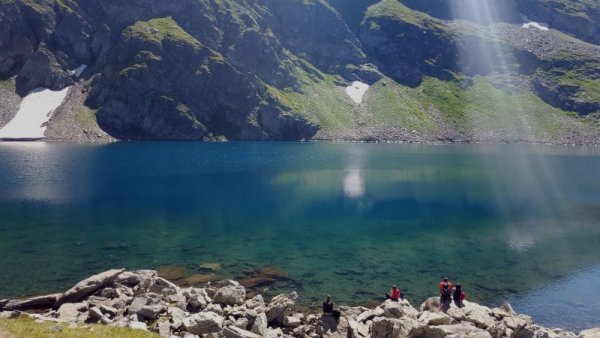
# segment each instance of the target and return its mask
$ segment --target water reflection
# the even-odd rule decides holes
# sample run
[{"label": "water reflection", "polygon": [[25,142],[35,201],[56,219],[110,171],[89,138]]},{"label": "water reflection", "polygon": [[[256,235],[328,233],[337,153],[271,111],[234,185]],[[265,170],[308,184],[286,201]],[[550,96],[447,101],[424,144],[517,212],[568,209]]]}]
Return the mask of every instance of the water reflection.
[{"label": "water reflection", "polygon": [[343,180],[343,184],[344,196],[351,199],[357,199],[363,197],[365,193],[366,188],[363,174],[360,169],[347,169]]}]

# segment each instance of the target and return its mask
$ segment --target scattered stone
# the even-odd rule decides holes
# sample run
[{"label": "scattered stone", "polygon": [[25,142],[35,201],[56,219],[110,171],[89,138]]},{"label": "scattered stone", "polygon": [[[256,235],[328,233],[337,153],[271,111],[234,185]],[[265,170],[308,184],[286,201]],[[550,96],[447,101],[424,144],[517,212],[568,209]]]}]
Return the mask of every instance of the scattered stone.
[{"label": "scattered stone", "polygon": [[183,324],[186,330],[191,333],[200,335],[208,333],[219,332],[223,328],[224,318],[213,312],[202,312],[185,318],[183,320]]},{"label": "scattered stone", "polygon": [[243,304],[246,297],[246,292],[244,286],[226,286],[217,290],[213,298],[213,301],[220,304],[233,305],[239,305]]},{"label": "scattered stone", "polygon": [[274,297],[272,300],[267,306],[266,312],[267,318],[269,323],[275,322],[281,324],[282,324],[286,312],[290,310],[295,304],[298,297],[298,295],[295,291],[287,295],[283,294]]},{"label": "scattered stone", "polygon": [[227,338],[261,338],[261,336],[249,331],[233,326],[229,327],[226,327],[223,331],[224,336]]}]

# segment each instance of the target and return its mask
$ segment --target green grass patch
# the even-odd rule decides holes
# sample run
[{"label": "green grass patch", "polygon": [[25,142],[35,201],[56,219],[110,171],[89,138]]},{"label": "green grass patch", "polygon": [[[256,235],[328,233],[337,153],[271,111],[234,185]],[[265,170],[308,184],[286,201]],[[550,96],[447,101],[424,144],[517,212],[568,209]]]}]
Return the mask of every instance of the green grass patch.
[{"label": "green grass patch", "polygon": [[139,21],[127,28],[124,32],[126,38],[134,38],[149,41],[160,44],[163,40],[168,39],[192,45],[196,47],[200,47],[200,43],[192,36],[183,30],[172,17],[169,17],[152,19],[148,21]]},{"label": "green grass patch", "polygon": [[96,115],[97,109],[90,109],[90,108],[86,106],[82,106],[79,110],[76,115],[77,120],[83,128],[93,128],[98,126],[97,122],[97,118]]},{"label": "green grass patch", "polygon": [[16,319],[0,319],[0,329],[3,329],[16,338],[39,338],[43,337],[62,338],[155,338],[160,336],[153,333],[125,328],[118,328],[100,325],[88,325],[73,329],[69,329],[67,324],[60,324],[48,322],[38,323],[27,317],[23,317]]}]

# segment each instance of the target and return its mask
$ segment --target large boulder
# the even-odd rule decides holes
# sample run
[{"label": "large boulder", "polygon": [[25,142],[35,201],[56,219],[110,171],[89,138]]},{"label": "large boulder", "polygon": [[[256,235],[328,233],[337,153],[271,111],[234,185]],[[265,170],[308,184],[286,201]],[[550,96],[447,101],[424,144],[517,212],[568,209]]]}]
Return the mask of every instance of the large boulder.
[{"label": "large boulder", "polygon": [[350,329],[348,320],[343,317],[337,319],[332,316],[323,316],[319,322],[317,326],[316,330],[320,337],[329,338],[345,338],[349,336]]},{"label": "large boulder", "polygon": [[266,313],[268,322],[270,323],[275,322],[281,324],[283,324],[284,317],[287,311],[288,311],[295,305],[298,295],[295,291],[287,295],[283,294],[279,295],[273,298],[267,306]]},{"label": "large boulder", "polygon": [[455,320],[451,317],[445,314],[440,312],[436,312],[424,311],[419,315],[418,320],[423,323],[429,325],[445,325],[454,324]]},{"label": "large boulder", "polygon": [[590,329],[584,330],[579,333],[578,338],[600,338],[600,328],[594,328]]},{"label": "large boulder", "polygon": [[459,324],[448,325],[428,326],[423,326],[423,334],[418,337],[435,338],[453,337],[476,338],[493,338],[487,331],[476,327],[469,323],[461,323]]},{"label": "large boulder", "polygon": [[218,289],[213,298],[213,301],[220,304],[229,305],[242,305],[246,297],[246,292],[244,286],[226,286]]},{"label": "large boulder", "polygon": [[408,317],[416,319],[419,313],[407,300],[403,300],[399,302],[396,302],[391,300],[387,300],[380,306],[384,311],[384,316],[391,318],[395,318]]},{"label": "large boulder", "polygon": [[371,338],[405,338],[418,336],[422,331],[424,324],[416,320],[408,318],[384,318],[378,317],[373,320]]},{"label": "large boulder", "polygon": [[106,286],[114,281],[119,275],[125,271],[125,269],[113,269],[90,277],[76,284],[75,286],[68,290],[59,297],[53,307],[57,309],[63,304],[69,302],[76,302]]},{"label": "large boulder", "polygon": [[268,322],[267,317],[265,313],[259,313],[256,317],[252,326],[251,331],[256,334],[263,336],[264,336],[267,330],[268,326]]},{"label": "large boulder", "polygon": [[140,320],[152,321],[157,319],[159,314],[167,311],[167,305],[163,300],[162,302],[161,296],[153,293],[148,293],[141,296],[135,298],[130,305],[128,311],[129,315],[137,315]]},{"label": "large boulder", "polygon": [[226,338],[259,338],[262,336],[252,332],[233,326],[231,326],[224,329],[223,333]]},{"label": "large boulder", "polygon": [[6,302],[3,308],[4,311],[22,310],[31,309],[48,308],[53,306],[58,298],[62,294],[49,294],[51,295],[46,295],[34,297],[29,298],[20,300],[11,300]]},{"label": "large boulder", "polygon": [[224,323],[224,318],[213,312],[201,312],[185,318],[183,320],[183,325],[186,331],[193,334],[200,335],[217,332],[221,331]]}]

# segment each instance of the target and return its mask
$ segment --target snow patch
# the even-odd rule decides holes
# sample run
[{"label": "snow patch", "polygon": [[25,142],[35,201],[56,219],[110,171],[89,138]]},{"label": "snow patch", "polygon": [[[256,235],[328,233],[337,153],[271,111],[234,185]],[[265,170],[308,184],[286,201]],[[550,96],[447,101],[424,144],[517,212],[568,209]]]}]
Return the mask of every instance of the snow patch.
[{"label": "snow patch", "polygon": [[548,31],[549,28],[546,25],[535,22],[527,22],[522,25],[523,28],[535,28],[539,29],[543,31]]},{"label": "snow patch", "polygon": [[524,23],[523,22],[522,28],[528,29],[529,28],[535,28],[539,29],[543,31],[548,31],[550,27],[546,24],[540,23],[534,21],[530,21],[528,17],[524,14],[520,14],[521,17]]},{"label": "snow patch", "polygon": [[78,78],[79,77],[80,77],[84,70],[87,69],[87,65],[81,65],[81,66],[71,71],[71,74]]},{"label": "snow patch", "polygon": [[36,140],[43,139],[46,128],[46,124],[51,117],[55,109],[59,107],[67,95],[69,87],[59,91],[53,91],[43,88],[38,88],[33,90],[23,99],[16,115],[5,127],[0,130],[0,139],[11,140]]},{"label": "snow patch", "polygon": [[370,86],[366,84],[359,81],[354,81],[351,86],[346,87],[346,92],[347,94],[354,102],[359,104],[362,103],[364,94],[366,93]]},{"label": "snow patch", "polygon": [[[37,88],[33,90],[23,99],[15,117],[6,125],[0,131],[0,140],[36,140],[43,139],[47,127],[47,123],[51,118],[53,113],[62,103],[66,97],[70,88],[70,86],[59,91],[54,91],[44,88]],[[83,65],[71,71],[74,76],[79,77],[88,66]]]}]

